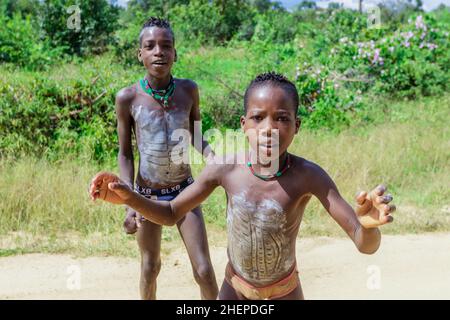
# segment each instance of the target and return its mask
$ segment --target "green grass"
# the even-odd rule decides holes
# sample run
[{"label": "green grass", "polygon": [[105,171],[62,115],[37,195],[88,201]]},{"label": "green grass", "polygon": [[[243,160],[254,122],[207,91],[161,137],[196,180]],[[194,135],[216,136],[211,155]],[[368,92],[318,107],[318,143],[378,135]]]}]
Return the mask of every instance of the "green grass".
[{"label": "green grass", "polygon": [[[370,127],[356,126],[337,135],[301,133],[291,151],[320,164],[332,176],[344,197],[350,202],[358,190],[368,190],[383,182],[394,196],[398,209],[395,215],[396,219],[394,223],[383,228],[383,232],[392,234],[415,233],[450,230],[450,212],[448,208],[450,196],[450,131],[448,127],[450,111],[450,96],[424,99],[414,102],[392,103],[389,107],[390,113],[374,115],[375,121]],[[338,234],[335,224],[320,207],[318,201],[314,200],[307,210],[302,231],[305,235],[318,234],[334,235]],[[378,105],[374,105],[373,113],[380,109]]]},{"label": "green grass", "polygon": [[[340,133],[300,131],[289,151],[319,164],[331,175],[344,197],[353,205],[353,195],[360,189],[368,190],[380,183],[385,183],[394,196],[397,208],[395,223],[383,228],[383,233],[396,234],[450,231],[450,211],[449,207],[450,191],[450,133],[448,128],[450,109],[450,96],[429,98],[411,102],[383,102],[389,105],[388,112],[380,112],[379,102],[374,102],[372,110],[364,111],[375,120],[369,126],[356,124],[351,128]],[[68,253],[79,255],[109,255],[138,256],[134,237],[125,235],[122,229],[124,214],[123,208],[100,202],[92,204],[87,195],[87,186],[92,176],[100,169],[117,171],[114,164],[101,168],[97,167],[90,159],[81,157],[77,159],[67,157],[55,162],[25,157],[18,160],[0,159],[0,256],[33,252]],[[343,232],[314,198],[307,208],[300,231],[300,236],[344,236]],[[222,189],[217,189],[203,205],[203,209],[211,243],[224,242],[226,196]],[[164,228],[163,236],[165,253],[181,243],[176,228]],[[201,169],[202,165],[195,165],[194,170],[195,176]]]}]

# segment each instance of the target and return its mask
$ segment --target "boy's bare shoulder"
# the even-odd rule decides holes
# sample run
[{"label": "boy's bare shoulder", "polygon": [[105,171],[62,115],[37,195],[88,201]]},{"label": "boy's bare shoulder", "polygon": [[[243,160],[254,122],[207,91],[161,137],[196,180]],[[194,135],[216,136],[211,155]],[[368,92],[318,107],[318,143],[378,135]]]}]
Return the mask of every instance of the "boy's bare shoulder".
[{"label": "boy's bare shoulder", "polygon": [[328,189],[334,184],[331,178],[328,174],[322,167],[315,163],[306,159],[300,157],[294,156],[295,165],[294,168],[296,175],[296,179],[308,181],[308,189],[312,194],[316,194]]},{"label": "boy's bare shoulder", "polygon": [[190,92],[191,92],[198,89],[198,86],[196,82],[190,79],[178,78],[176,78],[175,81],[176,81],[176,85],[181,87],[185,89]]},{"label": "boy's bare shoulder", "polygon": [[129,106],[132,102],[136,96],[136,86],[134,83],[134,85],[127,87],[121,89],[116,95],[116,104],[120,106]]},{"label": "boy's bare shoulder", "polygon": [[215,181],[217,185],[222,185],[222,181],[227,175],[231,174],[233,170],[240,164],[238,155],[232,154],[233,155],[216,156],[215,160],[206,165],[204,169],[205,177],[206,175],[210,181]]},{"label": "boy's bare shoulder", "polygon": [[300,174],[307,176],[309,178],[316,178],[326,173],[323,168],[322,168],[317,164],[304,158],[298,156],[292,155],[292,161],[294,165],[295,171]]}]

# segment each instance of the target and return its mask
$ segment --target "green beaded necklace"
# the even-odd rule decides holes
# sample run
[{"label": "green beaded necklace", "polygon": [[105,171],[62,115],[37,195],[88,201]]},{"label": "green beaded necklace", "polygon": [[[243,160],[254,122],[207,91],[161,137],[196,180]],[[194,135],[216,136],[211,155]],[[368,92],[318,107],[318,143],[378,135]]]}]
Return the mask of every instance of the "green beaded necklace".
[{"label": "green beaded necklace", "polygon": [[169,106],[169,102],[172,100],[175,89],[175,83],[173,79],[173,77],[171,77],[169,84],[167,88],[167,89],[160,90],[156,90],[151,87],[149,83],[148,79],[145,78],[141,80],[140,81],[141,86],[144,92],[145,92],[151,96],[156,100],[160,101],[166,110]]},{"label": "green beaded necklace", "polygon": [[270,175],[262,175],[255,172],[250,161],[247,162],[247,168],[248,166],[253,175],[265,181],[267,181],[274,178],[279,177],[283,174],[289,169],[291,165],[291,161],[290,154],[287,154],[287,158],[283,169],[278,171],[277,173]]}]

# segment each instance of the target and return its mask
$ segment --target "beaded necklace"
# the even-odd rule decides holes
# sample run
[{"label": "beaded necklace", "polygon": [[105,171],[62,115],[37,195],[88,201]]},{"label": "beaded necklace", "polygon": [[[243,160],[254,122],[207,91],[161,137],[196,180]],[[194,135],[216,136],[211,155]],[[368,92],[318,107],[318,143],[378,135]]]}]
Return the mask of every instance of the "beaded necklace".
[{"label": "beaded necklace", "polygon": [[255,172],[252,166],[251,160],[247,162],[247,168],[248,166],[253,175],[265,181],[278,177],[279,177],[283,174],[289,169],[291,165],[291,161],[290,154],[287,154],[287,158],[283,168],[276,173],[271,175],[262,175]]},{"label": "beaded necklace", "polygon": [[175,83],[173,79],[173,77],[171,77],[169,84],[167,88],[162,90],[158,90],[154,89],[151,87],[147,78],[140,80],[140,83],[143,90],[145,92],[151,96],[156,100],[161,102],[163,105],[163,107],[167,109],[169,106],[169,102],[172,100],[175,89]]}]

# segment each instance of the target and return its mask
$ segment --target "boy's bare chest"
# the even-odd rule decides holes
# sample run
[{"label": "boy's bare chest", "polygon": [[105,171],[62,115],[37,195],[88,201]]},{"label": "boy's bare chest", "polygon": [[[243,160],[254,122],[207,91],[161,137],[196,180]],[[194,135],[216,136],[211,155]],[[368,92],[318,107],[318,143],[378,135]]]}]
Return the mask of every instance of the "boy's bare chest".
[{"label": "boy's bare chest", "polygon": [[170,111],[175,112],[179,112],[181,111],[189,113],[193,104],[193,100],[191,96],[185,92],[182,88],[176,89],[174,93],[169,102],[169,106],[165,109],[162,102],[158,101],[147,93],[138,88],[132,104],[135,105],[143,105],[151,109],[161,109]]},{"label": "boy's bare chest", "polygon": [[144,131],[150,133],[165,131],[170,131],[171,134],[174,130],[180,129],[189,130],[190,118],[190,114],[192,103],[188,98],[176,97],[171,102],[168,108],[165,108],[159,103],[149,96],[145,96],[144,94],[138,94],[134,100],[130,112],[135,124],[136,131]]},{"label": "boy's bare chest", "polygon": [[266,181],[254,176],[246,166],[242,165],[239,169],[232,171],[223,181],[224,187],[229,197],[233,195],[240,195],[241,199],[249,204],[248,208],[254,208],[257,212],[259,207],[264,207],[268,202],[276,203],[280,210],[289,215],[296,212],[299,207],[305,199],[310,197],[306,190],[298,180],[296,184],[291,179],[279,178],[275,180]]}]

